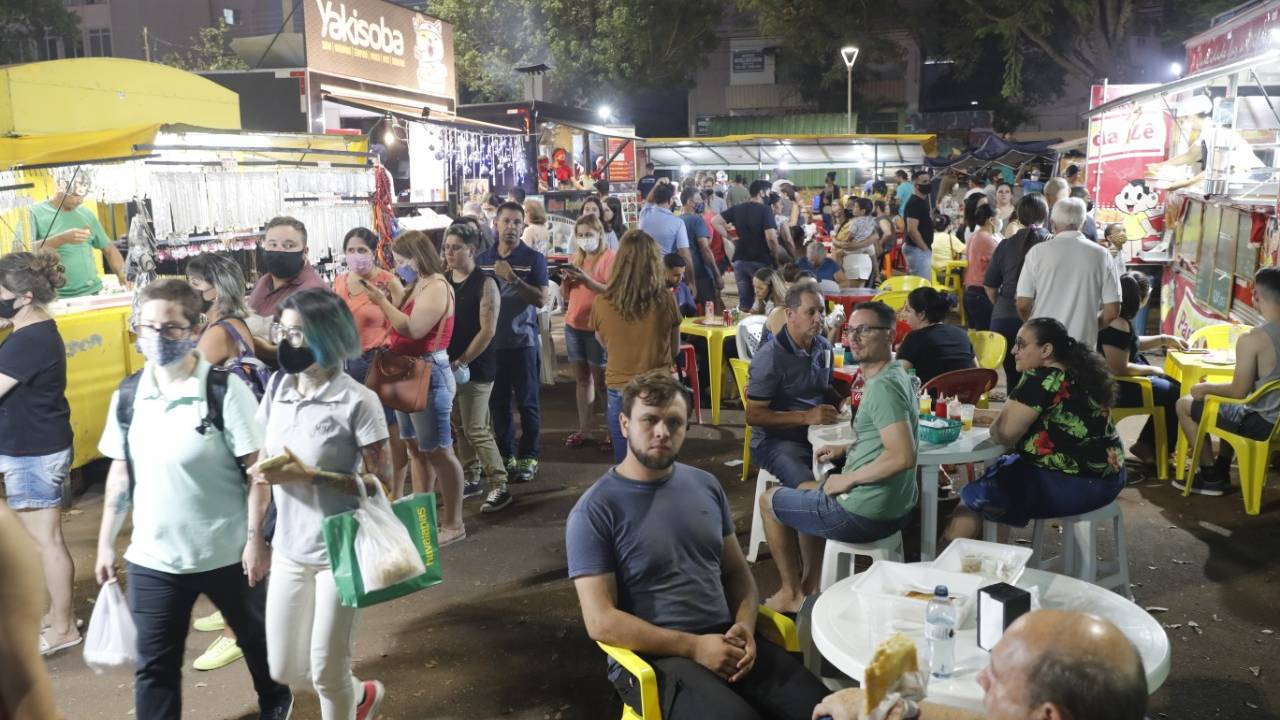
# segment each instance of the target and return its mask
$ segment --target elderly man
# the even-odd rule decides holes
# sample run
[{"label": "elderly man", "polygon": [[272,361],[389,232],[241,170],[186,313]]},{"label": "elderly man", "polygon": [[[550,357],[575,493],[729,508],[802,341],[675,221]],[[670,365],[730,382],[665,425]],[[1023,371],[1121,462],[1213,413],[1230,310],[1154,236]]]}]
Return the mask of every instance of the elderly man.
[{"label": "elderly man", "polygon": [[[866,380],[854,427],[857,443],[851,446],[824,446],[815,453],[820,462],[834,462],[844,457],[842,472],[829,474],[819,487],[806,468],[808,479],[797,488],[772,488],[761,497],[760,504],[769,545],[778,569],[780,588],[765,604],[781,612],[798,612],[806,596],[817,591],[825,540],[864,544],[888,537],[908,524],[918,499],[916,477],[918,404],[909,378],[901,364],[891,358],[895,312],[879,301],[857,304],[848,322],[852,351]],[[797,285],[788,292],[788,299],[798,288],[811,288],[805,295],[807,309],[813,286]],[[788,332],[795,313],[788,307]],[[749,403],[756,402],[748,386]]]},{"label": "elderly man", "polygon": [[1059,201],[1065,199],[1069,196],[1070,188],[1066,180],[1060,177],[1056,177],[1049,180],[1044,184],[1043,193],[1051,211],[1054,205]]},{"label": "elderly man", "polygon": [[[1146,675],[1139,656],[1131,642],[1109,621],[1094,615],[1058,610],[1040,610],[1020,617],[1006,631],[991,653],[991,663],[977,677],[984,691],[984,716],[923,703],[920,717],[930,720],[1019,720],[1143,720],[1148,698]],[[857,720],[862,702],[861,690],[843,690],[826,697],[813,711],[813,719]],[[902,717],[896,709],[888,717]]]},{"label": "elderly man", "polygon": [[59,190],[49,200],[29,206],[29,217],[34,249],[56,252],[65,270],[66,284],[57,290],[59,297],[76,297],[98,294],[102,289],[99,267],[91,251],[96,248],[101,251],[113,273],[118,277],[121,287],[127,287],[123,257],[112,243],[95,214],[82,205],[90,188],[86,180],[79,180],[73,185],[59,182]]},{"label": "elderly man", "polygon": [[775,337],[760,347],[751,360],[747,387],[746,420],[753,429],[751,445],[752,457],[759,466],[773,475],[785,486],[792,488],[813,480],[812,465],[813,450],[807,438],[808,426],[835,423],[838,412],[836,406],[840,401],[831,385],[832,369],[832,345],[823,335],[822,297],[813,283],[797,283],[790,288],[785,296],[786,324]]},{"label": "elderly man", "polygon": [[1120,307],[1120,290],[1119,277],[1106,249],[1085,237],[1080,230],[1084,223],[1086,212],[1084,202],[1075,198],[1064,198],[1054,204],[1051,211],[1051,221],[1055,235],[1047,241],[1037,244],[1028,251],[1017,283],[1016,298],[1017,310],[1023,321],[1036,317],[1052,317],[1064,324],[1072,338],[1091,347],[1096,346],[1098,328],[1107,326],[1118,316]]}]

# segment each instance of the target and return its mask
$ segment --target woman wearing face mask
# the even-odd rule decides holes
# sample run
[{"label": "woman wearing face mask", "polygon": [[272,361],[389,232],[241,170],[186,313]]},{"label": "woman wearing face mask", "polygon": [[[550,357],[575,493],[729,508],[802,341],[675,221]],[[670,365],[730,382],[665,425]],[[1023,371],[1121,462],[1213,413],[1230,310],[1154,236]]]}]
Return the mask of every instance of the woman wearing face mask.
[{"label": "woman wearing face mask", "polygon": [[235,261],[224,255],[209,253],[190,258],[185,266],[188,282],[201,296],[206,318],[205,329],[201,336],[197,347],[204,359],[217,367],[230,359],[243,356],[254,357],[252,338],[247,322],[249,311],[244,301],[245,283],[243,272]]},{"label": "woman wearing face mask", "polygon": [[463,487],[463,470],[452,448],[450,417],[458,382],[450,365],[447,350],[453,331],[455,306],[453,290],[443,275],[444,265],[431,240],[420,231],[408,231],[397,237],[392,246],[397,275],[407,284],[403,303],[398,307],[377,287],[366,286],[366,291],[390,321],[389,349],[403,355],[421,357],[432,366],[427,408],[412,414],[397,412],[397,424],[402,438],[409,442],[411,477],[415,492],[431,492],[439,480],[443,507],[439,539],[441,547],[466,538],[462,515]]},{"label": "woman wearing face mask", "polygon": [[[565,442],[568,447],[578,447],[588,442],[592,413],[597,400],[603,397],[605,385],[604,375],[607,359],[606,353],[591,328],[591,307],[596,297],[606,289],[613,267],[614,253],[603,241],[603,227],[593,215],[583,214],[575,224],[576,251],[564,269],[565,279],[561,286],[561,292],[567,303],[565,319],[565,338],[567,353],[575,375],[579,430],[569,435]],[[607,433],[600,447],[611,450],[611,442]]]},{"label": "woman wearing face mask", "polygon": [[[272,339],[277,343],[283,374],[276,377],[256,416],[265,431],[263,459],[287,453],[291,460],[279,469],[264,470],[259,462],[250,469],[251,490],[248,504],[250,539],[245,555],[249,583],[261,582],[269,564],[271,580],[267,589],[266,614],[268,657],[272,676],[296,689],[311,686],[318,696],[323,720],[373,719],[386,691],[379,681],[358,681],[352,673],[351,656],[358,610],[340,604],[323,535],[324,518],[358,508],[356,473],[372,474],[385,483],[392,481],[387,427],[377,395],[343,371],[344,362],[360,355],[361,341],[353,315],[340,297],[325,291],[307,289],[282,302],[279,320],[272,328]],[[269,549],[261,536],[268,500],[274,499],[279,517]],[[319,470],[342,476],[346,481],[318,477]]]},{"label": "woman wearing face mask", "polygon": [[595,195],[587,197],[584,201],[581,213],[582,217],[589,215],[597,217],[604,231],[603,240],[605,245],[611,250],[617,249],[618,236],[604,219],[607,213],[612,212],[607,210],[605,202]]},{"label": "woman wearing face mask", "polygon": [[37,544],[50,603],[40,639],[41,653],[46,655],[81,643],[73,613],[72,590],[74,566],[63,539],[60,508],[73,454],[69,406],[66,399],[66,356],[63,341],[46,307],[66,281],[57,254],[16,252],[0,258],[0,323],[12,325],[13,331],[0,346],[0,471],[4,476],[7,503]]}]

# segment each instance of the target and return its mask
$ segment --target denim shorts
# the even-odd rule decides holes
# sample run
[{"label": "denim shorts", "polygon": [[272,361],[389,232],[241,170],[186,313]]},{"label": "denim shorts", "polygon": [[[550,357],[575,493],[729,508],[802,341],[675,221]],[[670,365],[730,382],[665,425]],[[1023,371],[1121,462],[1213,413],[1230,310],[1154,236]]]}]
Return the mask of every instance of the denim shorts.
[{"label": "denim shorts", "polygon": [[771,504],[774,516],[784,525],[804,534],[847,543],[868,543],[885,538],[905,527],[911,519],[911,511],[900,518],[887,520],[870,518],[849,512],[833,497],[819,489],[803,490],[781,487],[773,493]]},{"label": "denim shorts", "polygon": [[981,478],[965,486],[960,492],[963,504],[987,520],[1024,528],[1030,520],[1068,517],[1094,511],[1113,502],[1126,484],[1126,470],[1122,467],[1118,473],[1103,478],[1068,474],[1035,466],[1016,453],[1009,453],[991,463]]},{"label": "denim shorts", "polygon": [[416,438],[419,450],[430,451],[451,447],[453,443],[450,424],[450,417],[457,390],[456,381],[445,350],[440,350],[422,357],[432,366],[431,377],[426,409],[412,414],[396,411],[401,437],[405,439]]},{"label": "denim shorts", "polygon": [[[357,357],[346,361],[344,368],[346,373],[358,382],[365,384],[372,360],[377,350],[370,350]],[[396,412],[384,405],[383,410],[388,426],[393,426],[397,423]]]},{"label": "denim shorts", "polygon": [[569,362],[586,363],[591,367],[602,368],[607,365],[607,353],[595,336],[594,332],[587,330],[579,330],[566,325],[564,328],[566,349]]},{"label": "denim shorts", "polygon": [[4,476],[7,505],[14,510],[34,510],[60,507],[72,457],[72,447],[62,451],[38,456],[12,456],[0,455],[0,471]]}]

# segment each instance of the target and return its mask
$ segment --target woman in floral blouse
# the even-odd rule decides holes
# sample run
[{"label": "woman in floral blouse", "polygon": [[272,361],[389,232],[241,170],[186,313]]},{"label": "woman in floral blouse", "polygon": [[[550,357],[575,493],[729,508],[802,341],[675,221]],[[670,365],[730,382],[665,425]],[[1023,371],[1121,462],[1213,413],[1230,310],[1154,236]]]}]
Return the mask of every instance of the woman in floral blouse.
[{"label": "woman in floral blouse", "polygon": [[1062,323],[1050,318],[1034,318],[1022,326],[1012,350],[1022,378],[989,431],[993,440],[1013,449],[990,465],[982,478],[965,487],[944,539],[978,536],[983,518],[1021,528],[1032,519],[1065,517],[1089,512],[1110,504],[1125,486],[1124,451],[1108,412],[1114,401],[1116,386],[1101,357],[1093,349],[1071,338]]}]

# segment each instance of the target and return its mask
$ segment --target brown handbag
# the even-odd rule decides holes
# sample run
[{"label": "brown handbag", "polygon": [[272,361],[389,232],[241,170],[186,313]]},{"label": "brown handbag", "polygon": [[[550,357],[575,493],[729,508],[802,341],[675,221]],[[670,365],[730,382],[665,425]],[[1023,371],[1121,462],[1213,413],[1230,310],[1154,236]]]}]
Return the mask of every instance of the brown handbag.
[{"label": "brown handbag", "polygon": [[386,407],[406,413],[420,412],[426,408],[432,370],[431,365],[421,358],[404,355],[387,349],[380,349],[375,351],[365,382],[366,386],[375,392]]}]

